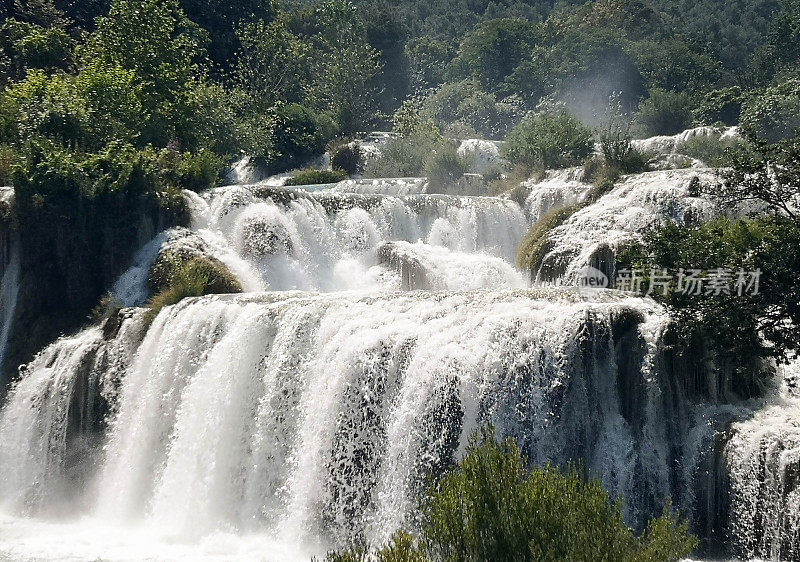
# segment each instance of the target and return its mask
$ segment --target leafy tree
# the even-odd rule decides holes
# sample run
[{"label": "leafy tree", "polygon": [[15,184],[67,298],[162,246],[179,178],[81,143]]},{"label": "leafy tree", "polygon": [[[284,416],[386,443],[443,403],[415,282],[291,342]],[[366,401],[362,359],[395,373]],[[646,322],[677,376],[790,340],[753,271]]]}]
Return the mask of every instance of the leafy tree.
[{"label": "leafy tree", "polygon": [[194,110],[192,87],[204,77],[200,61],[206,39],[205,33],[185,16],[176,0],[114,0],[108,15],[97,20],[97,29],[89,38],[81,57],[87,63],[94,62],[131,71],[140,87],[142,106],[147,115],[141,137],[142,142],[164,146],[172,140],[185,140],[190,115]]},{"label": "leafy tree", "polygon": [[274,0],[238,0],[234,2],[223,0],[180,0],[180,6],[188,18],[209,34],[208,54],[211,60],[223,67],[227,67],[240,47],[238,31],[240,26],[255,21],[270,21],[278,15],[278,9]]},{"label": "leafy tree", "polygon": [[429,36],[423,36],[410,39],[405,47],[410,67],[411,90],[417,92],[438,86],[444,81],[445,68],[455,55],[454,51],[448,43]]},{"label": "leafy tree", "polygon": [[700,100],[695,111],[696,120],[702,123],[709,125],[721,122],[727,125],[736,125],[739,121],[743,101],[745,97],[741,88],[736,86],[706,92]]},{"label": "leafy tree", "polygon": [[236,84],[247,94],[254,105],[254,109],[262,112],[272,107],[279,101],[299,102],[302,98],[303,81],[308,79],[307,65],[311,46],[289,31],[284,21],[278,20],[268,23],[260,20],[242,26],[237,33],[242,46],[235,70]]},{"label": "leafy tree", "polygon": [[71,37],[62,29],[54,27],[46,28],[33,24],[21,22],[13,19],[7,19],[0,28],[0,48],[10,62],[10,67],[7,72],[10,78],[17,79],[24,77],[27,69],[60,70],[67,70],[72,62],[72,55],[74,48],[74,43]]},{"label": "leafy tree", "polygon": [[354,5],[338,0],[329,0],[297,15],[292,24],[293,29],[311,42],[313,49],[310,65],[310,80],[305,89],[305,100],[313,110],[331,112],[343,133],[352,133],[367,126],[373,114],[375,103],[375,91],[368,86],[380,70],[379,53],[367,43],[365,28]]},{"label": "leafy tree", "polygon": [[791,137],[797,134],[800,127],[800,80],[792,80],[759,93],[750,97],[744,102],[740,119],[743,132],[752,139],[763,142],[772,143]]},{"label": "leafy tree", "polygon": [[525,19],[499,19],[481,23],[471,32],[466,35],[461,42],[458,55],[452,62],[448,73],[451,78],[464,79],[470,78],[487,91],[497,93],[506,79],[523,60],[527,59],[539,36],[539,27]]},{"label": "leafy tree", "polygon": [[657,88],[668,91],[683,92],[693,94],[705,91],[723,81],[721,64],[708,55],[692,50],[688,44],[678,39],[672,39],[664,41],[647,41],[638,43],[636,47],[637,53],[636,59],[637,65],[650,90]]}]

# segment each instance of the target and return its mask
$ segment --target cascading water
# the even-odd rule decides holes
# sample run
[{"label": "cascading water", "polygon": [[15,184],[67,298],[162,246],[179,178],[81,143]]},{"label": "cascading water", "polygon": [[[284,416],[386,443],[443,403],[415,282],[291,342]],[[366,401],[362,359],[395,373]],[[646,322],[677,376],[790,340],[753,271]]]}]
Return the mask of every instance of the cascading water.
[{"label": "cascading water", "polygon": [[[718,527],[712,499],[703,491],[722,430],[750,410],[710,401],[697,392],[664,342],[668,316],[651,301],[614,293],[530,288],[526,275],[512,267],[517,245],[531,221],[553,207],[584,201],[587,187],[572,170],[531,185],[525,210],[510,199],[413,194],[422,184],[405,180],[354,183],[313,191],[259,185],[222,187],[201,196],[186,192],[194,215],[191,229],[170,229],[143,247],[112,291],[124,306],[140,306],[149,299],[148,272],[162,251],[209,255],[223,263],[240,279],[246,294],[186,299],[161,311],[149,326],[141,309],[125,309],[102,325],[56,341],[26,366],[0,414],[0,500],[10,515],[0,516],[0,558],[76,560],[301,560],[357,538],[377,545],[401,526],[413,526],[412,507],[429,476],[453,465],[473,431],[488,423],[517,440],[532,462],[563,464],[581,460],[615,497],[625,498],[625,520],[638,528],[670,498],[700,526]],[[551,255],[562,254],[564,263],[583,265],[600,239],[627,240],[659,217],[711,212],[705,200],[691,196],[689,172],[675,171],[630,178],[554,233]],[[51,524],[40,518],[68,514],[70,523]]]}]

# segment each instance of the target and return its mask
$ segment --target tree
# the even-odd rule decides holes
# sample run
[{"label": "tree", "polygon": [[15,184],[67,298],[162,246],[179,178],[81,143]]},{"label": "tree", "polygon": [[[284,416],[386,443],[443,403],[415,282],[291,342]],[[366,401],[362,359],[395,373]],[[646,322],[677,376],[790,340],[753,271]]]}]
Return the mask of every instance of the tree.
[{"label": "tree", "polygon": [[192,96],[192,87],[204,78],[204,71],[200,63],[207,37],[199,27],[187,19],[176,0],[114,0],[108,15],[98,20],[97,30],[89,37],[82,59],[86,65],[94,62],[131,71],[140,87],[142,106],[147,115],[141,137],[142,142],[164,146],[171,141],[184,139],[195,101]]},{"label": "tree", "polygon": [[791,80],[749,97],[743,104],[740,122],[743,131],[750,139],[760,143],[774,143],[795,136],[800,129],[800,80]]},{"label": "tree", "polygon": [[313,110],[331,112],[343,133],[352,133],[367,126],[374,116],[375,106],[375,91],[370,86],[371,81],[380,72],[379,53],[367,43],[365,28],[354,5],[338,0],[329,0],[297,15],[290,26],[296,33],[310,41],[313,48],[310,61],[310,79],[304,88],[306,101]]},{"label": "tree", "polygon": [[308,78],[307,68],[311,46],[289,31],[284,21],[278,20],[268,23],[260,20],[242,26],[237,33],[242,48],[235,67],[235,83],[248,95],[256,110],[264,111],[272,107],[279,101],[300,102],[304,83]]},{"label": "tree", "polygon": [[499,19],[481,23],[461,41],[458,55],[452,62],[448,73],[452,78],[459,79],[470,78],[488,92],[499,92],[505,80],[521,62],[527,59],[539,36],[538,26],[524,19]]}]

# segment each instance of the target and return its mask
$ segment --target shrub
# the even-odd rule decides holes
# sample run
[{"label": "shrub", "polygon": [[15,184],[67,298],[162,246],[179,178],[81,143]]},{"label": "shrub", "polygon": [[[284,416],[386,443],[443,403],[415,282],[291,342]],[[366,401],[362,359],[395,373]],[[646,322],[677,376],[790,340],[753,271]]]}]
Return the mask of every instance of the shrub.
[{"label": "shrub", "polygon": [[793,80],[772,88],[760,94],[751,96],[743,105],[740,122],[742,131],[747,137],[757,142],[774,143],[794,136],[800,133],[800,80]]},{"label": "shrub", "polygon": [[347,178],[347,173],[339,169],[329,170],[322,170],[308,169],[302,171],[290,178],[285,183],[286,186],[296,186],[337,183]]},{"label": "shrub", "polygon": [[620,502],[612,503],[599,481],[586,479],[574,468],[564,473],[553,467],[527,469],[525,460],[516,444],[509,439],[498,442],[490,428],[472,436],[464,457],[456,469],[442,478],[421,502],[421,530],[418,542],[406,533],[396,534],[391,543],[371,556],[355,550],[352,555],[329,555],[328,562],[372,560],[383,562],[462,561],[611,560],[634,562],[677,561],[695,548],[698,541],[687,532],[687,526],[667,509],[661,517],[650,522],[644,534],[638,538],[623,522]]},{"label": "shrub", "polygon": [[364,167],[364,157],[362,152],[358,143],[348,143],[340,146],[334,150],[331,159],[331,166],[335,169],[344,170],[348,175],[352,176],[361,173]]},{"label": "shrub", "polygon": [[370,160],[365,167],[365,177],[404,177],[419,176],[423,174],[426,163],[431,154],[442,141],[427,135],[410,135],[390,140],[384,145],[379,156]]},{"label": "shrub", "polygon": [[723,123],[730,126],[736,125],[739,121],[743,101],[745,97],[740,87],[732,87],[709,91],[704,95],[695,111],[695,117],[698,122],[710,125],[718,123]]},{"label": "shrub", "polygon": [[334,133],[330,120],[298,104],[292,104],[279,107],[276,112],[274,132],[270,149],[266,155],[256,155],[256,159],[260,164],[264,165],[269,173],[279,173],[296,168],[306,163],[312,158],[323,153],[326,145]]},{"label": "shrub", "polygon": [[151,320],[156,317],[162,308],[175,304],[187,297],[195,297],[210,294],[238,293],[242,291],[240,283],[224,264],[213,258],[201,256],[194,256],[188,259],[184,260],[176,256],[170,256],[163,266],[165,270],[160,273],[162,278],[161,283],[164,287],[152,297],[147,317]]},{"label": "shrub", "polygon": [[731,137],[723,139],[717,136],[697,136],[688,140],[677,147],[676,151],[687,156],[695,158],[712,167],[722,167],[726,162],[728,153],[733,150],[742,147],[745,142],[740,139],[735,137]]},{"label": "shrub", "polygon": [[456,148],[452,143],[446,142],[440,144],[427,160],[423,171],[428,178],[430,184],[429,189],[430,193],[442,192],[446,191],[448,187],[454,186],[469,170],[469,162],[458,154]]},{"label": "shrub", "polygon": [[582,125],[579,120],[563,109],[555,113],[542,113],[529,116],[511,131],[504,146],[505,157],[513,164],[524,166],[529,169],[542,168],[556,168],[577,164],[592,153],[591,131]]},{"label": "shrub", "polygon": [[645,136],[669,135],[676,134],[690,127],[692,123],[692,99],[686,94],[667,91],[659,89],[653,89],[646,100],[640,104],[637,119],[641,133]]}]

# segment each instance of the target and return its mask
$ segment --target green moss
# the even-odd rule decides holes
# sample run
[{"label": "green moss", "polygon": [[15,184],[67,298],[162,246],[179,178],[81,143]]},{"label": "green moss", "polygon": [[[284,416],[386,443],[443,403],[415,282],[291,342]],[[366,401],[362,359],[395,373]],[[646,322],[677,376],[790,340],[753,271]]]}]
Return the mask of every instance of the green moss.
[{"label": "green moss", "polygon": [[163,288],[152,297],[148,314],[148,320],[154,319],[162,308],[175,304],[187,297],[195,297],[210,294],[222,294],[242,292],[241,284],[223,263],[213,258],[201,256],[195,256],[185,260],[178,257],[171,256],[161,262],[160,268],[156,274],[156,281],[151,275],[151,282],[158,284]]},{"label": "green moss", "polygon": [[533,272],[539,265],[544,256],[548,237],[551,231],[562,224],[581,207],[578,206],[570,206],[549,211],[538,220],[529,230],[523,239],[518,249],[516,260],[519,268]]},{"label": "green moss", "polygon": [[338,169],[330,170],[325,170],[305,169],[286,181],[285,186],[295,186],[323,184],[337,183],[347,178],[347,173],[343,170]]}]

